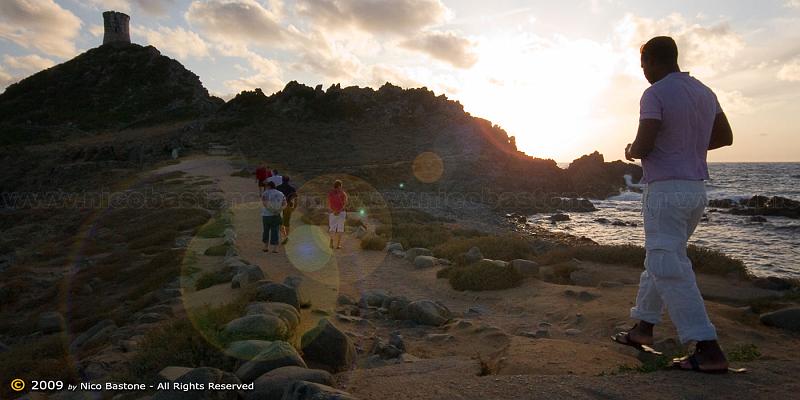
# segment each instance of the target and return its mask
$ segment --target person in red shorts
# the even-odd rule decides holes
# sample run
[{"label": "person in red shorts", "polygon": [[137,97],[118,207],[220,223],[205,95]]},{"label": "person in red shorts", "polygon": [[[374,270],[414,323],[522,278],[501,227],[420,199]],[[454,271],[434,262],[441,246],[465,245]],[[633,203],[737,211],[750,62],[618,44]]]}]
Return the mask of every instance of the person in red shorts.
[{"label": "person in red shorts", "polygon": [[256,179],[259,189],[260,194],[265,190],[266,186],[266,181],[271,175],[270,169],[266,165],[263,161],[256,170]]},{"label": "person in red shorts", "polygon": [[341,180],[335,180],[333,189],[328,194],[329,220],[330,248],[334,249],[334,238],[336,242],[336,249],[341,249],[341,239],[345,228],[346,214],[345,209],[347,205],[348,197],[347,193],[343,189]]}]

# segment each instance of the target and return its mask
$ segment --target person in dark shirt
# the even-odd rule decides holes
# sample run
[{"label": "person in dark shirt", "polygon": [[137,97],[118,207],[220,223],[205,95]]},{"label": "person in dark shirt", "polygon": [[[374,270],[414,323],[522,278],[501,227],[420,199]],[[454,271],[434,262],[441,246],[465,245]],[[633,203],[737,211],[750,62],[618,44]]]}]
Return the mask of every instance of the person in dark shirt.
[{"label": "person in dark shirt", "polygon": [[256,180],[258,184],[260,194],[266,189],[266,181],[271,175],[270,171],[266,164],[262,162],[256,170],[255,174],[256,176]]},{"label": "person in dark shirt", "polygon": [[290,229],[291,214],[297,205],[297,193],[295,188],[289,183],[291,179],[287,176],[282,176],[282,182],[276,189],[285,195],[287,206],[283,211],[281,228],[284,239],[283,243],[287,243]]}]

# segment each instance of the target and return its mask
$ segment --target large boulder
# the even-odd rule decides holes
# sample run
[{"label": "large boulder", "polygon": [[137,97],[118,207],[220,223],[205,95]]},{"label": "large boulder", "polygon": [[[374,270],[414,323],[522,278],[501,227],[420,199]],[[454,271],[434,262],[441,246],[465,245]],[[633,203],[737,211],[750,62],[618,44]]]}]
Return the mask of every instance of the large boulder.
[{"label": "large boulder", "polygon": [[306,363],[293,346],[286,342],[282,341],[274,341],[269,344],[258,354],[250,360],[243,363],[235,372],[236,376],[243,382],[247,383],[252,382],[260,376],[275,369],[288,366],[296,366],[306,368]]},{"label": "large boulder", "polygon": [[357,399],[348,393],[323,384],[304,381],[296,381],[289,385],[283,395],[282,400],[355,400]]},{"label": "large boulder", "polygon": [[800,332],[800,307],[791,307],[768,313],[763,314],[760,316],[760,320],[764,325],[772,326],[796,332]]},{"label": "large boulder", "polygon": [[232,279],[231,284],[231,288],[239,288],[265,279],[265,275],[259,266],[255,265],[243,265],[235,268],[236,272]]},{"label": "large boulder", "polygon": [[350,369],[355,362],[356,352],[354,345],[349,337],[328,320],[323,318],[319,322],[316,327],[305,333],[302,338],[301,343],[302,352],[309,363],[334,373]]},{"label": "large boulder", "polygon": [[63,316],[61,313],[53,311],[54,312],[45,312],[40,314],[37,322],[37,326],[39,330],[46,334],[55,333],[60,332],[65,330],[65,321]]},{"label": "large boulder", "polygon": [[242,340],[231,342],[225,350],[225,354],[237,361],[250,361],[263,352],[273,347],[273,341],[261,340]]},{"label": "large boulder", "polygon": [[432,256],[426,256],[422,255],[418,256],[414,259],[414,264],[415,268],[421,269],[434,267],[437,262],[436,258]]},{"label": "large boulder", "polygon": [[393,296],[395,297],[388,298],[384,306],[388,311],[390,316],[394,319],[399,320],[404,320],[408,319],[407,306],[411,303],[408,299],[402,296]]},{"label": "large boulder", "polygon": [[383,290],[368,290],[363,292],[359,302],[359,306],[363,308],[372,307],[381,307],[384,301],[388,296],[387,292]]},{"label": "large boulder", "polygon": [[479,261],[484,258],[480,248],[474,246],[467,251],[463,256],[464,260],[466,264],[471,264]]},{"label": "large boulder", "polygon": [[413,262],[416,257],[422,255],[431,256],[433,255],[432,251],[426,248],[420,248],[416,247],[418,248],[412,248],[408,249],[405,253],[405,258],[409,261]]},{"label": "large boulder", "polygon": [[539,272],[539,267],[538,263],[529,260],[521,259],[515,259],[509,262],[512,267],[522,274],[528,276],[538,276]]},{"label": "large boulder", "polygon": [[222,333],[226,338],[244,340],[248,339],[261,340],[266,340],[285,339],[291,336],[289,328],[284,320],[274,315],[258,314],[248,315],[229,322],[224,328]]},{"label": "large boulder", "polygon": [[[208,385],[209,383],[226,384],[240,384],[241,382],[235,375],[215,368],[207,367],[199,367],[191,370],[176,380],[175,383],[188,384],[199,384]],[[151,400],[238,400],[238,391],[230,390],[179,391],[168,390],[157,391],[153,396]]]},{"label": "large boulder", "polygon": [[405,311],[407,319],[409,319],[419,324],[434,326],[440,326],[447,322],[452,317],[450,312],[444,305],[428,300],[418,300],[407,305]]},{"label": "large boulder", "polygon": [[403,245],[401,243],[395,242],[388,242],[384,249],[385,251],[390,253],[393,251],[404,251]]},{"label": "large boulder", "polygon": [[290,305],[285,303],[269,302],[255,302],[247,305],[245,309],[245,315],[256,315],[260,314],[277,316],[285,322],[290,330],[294,330],[300,323],[300,314],[297,309]]},{"label": "large boulder", "polygon": [[90,348],[95,346],[110,338],[112,334],[117,328],[116,324],[111,320],[102,320],[94,325],[89,329],[76,337],[70,344],[70,351],[74,352],[82,348]]},{"label": "large boulder", "polygon": [[299,296],[297,290],[294,288],[283,284],[270,282],[260,285],[256,290],[256,299],[260,301],[277,302],[288,304],[299,310],[300,306]]},{"label": "large boulder", "polygon": [[229,227],[225,229],[223,233],[224,243],[230,245],[234,245],[236,241],[236,232],[231,228]]},{"label": "large boulder", "polygon": [[288,366],[275,369],[262,375],[254,381],[254,389],[246,393],[245,400],[281,400],[286,389],[293,383],[299,381],[306,381],[330,386],[334,384],[333,377],[329,372],[317,369],[310,369],[294,366]]}]

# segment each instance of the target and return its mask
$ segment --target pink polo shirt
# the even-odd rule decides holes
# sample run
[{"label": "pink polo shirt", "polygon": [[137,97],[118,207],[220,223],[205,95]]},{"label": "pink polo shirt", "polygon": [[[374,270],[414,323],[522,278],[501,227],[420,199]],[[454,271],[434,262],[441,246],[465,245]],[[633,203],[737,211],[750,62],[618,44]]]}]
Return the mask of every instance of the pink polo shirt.
[{"label": "pink polo shirt", "polygon": [[663,121],[660,130],[657,135],[654,148],[642,161],[643,172],[642,183],[647,183],[665,180],[705,180],[709,178],[707,164],[707,151],[716,114],[723,112],[715,94],[705,85],[685,72],[675,72],[668,75],[645,90],[640,103],[640,119],[655,119]]}]

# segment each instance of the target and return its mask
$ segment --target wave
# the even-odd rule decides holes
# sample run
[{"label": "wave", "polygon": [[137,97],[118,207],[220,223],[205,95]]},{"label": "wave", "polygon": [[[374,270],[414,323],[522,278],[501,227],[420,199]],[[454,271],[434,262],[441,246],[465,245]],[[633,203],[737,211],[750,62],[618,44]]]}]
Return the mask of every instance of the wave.
[{"label": "wave", "polygon": [[614,196],[607,198],[607,200],[616,201],[641,201],[643,195],[640,193],[630,191],[626,191]]}]

